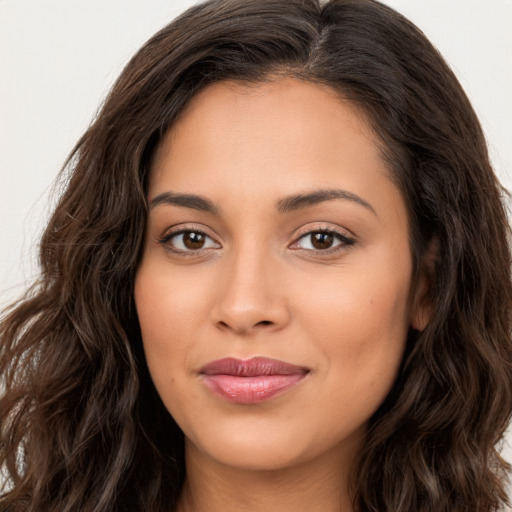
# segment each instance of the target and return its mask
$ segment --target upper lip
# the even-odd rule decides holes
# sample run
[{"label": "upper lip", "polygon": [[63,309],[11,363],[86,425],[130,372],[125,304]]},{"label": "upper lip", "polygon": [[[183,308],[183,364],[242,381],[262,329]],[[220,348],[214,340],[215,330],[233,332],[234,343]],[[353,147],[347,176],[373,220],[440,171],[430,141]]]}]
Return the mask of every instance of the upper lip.
[{"label": "upper lip", "polygon": [[263,357],[256,357],[245,360],[229,357],[211,361],[204,366],[198,371],[202,374],[209,375],[219,375],[219,374],[243,377],[249,377],[275,375],[281,375],[304,374],[308,372],[308,368],[288,363],[284,361]]}]

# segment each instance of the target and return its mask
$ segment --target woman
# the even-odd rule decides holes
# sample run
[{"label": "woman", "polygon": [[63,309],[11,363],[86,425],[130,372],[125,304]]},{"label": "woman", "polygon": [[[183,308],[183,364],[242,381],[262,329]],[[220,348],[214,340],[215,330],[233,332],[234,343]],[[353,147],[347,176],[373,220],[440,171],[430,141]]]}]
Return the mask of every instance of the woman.
[{"label": "woman", "polygon": [[66,511],[159,510],[458,511],[494,511],[505,503],[504,480],[508,467],[495,450],[511,415],[510,276],[506,218],[479,124],[457,80],[424,36],[397,13],[371,0],[318,1],[211,1],[189,10],[152,38],[127,65],[93,125],[80,140],[69,162],[68,184],[41,241],[42,279],[27,297],[5,315],[2,325],[1,371],[6,385],[2,406],[2,460],[10,480],[1,502],[3,510]]}]

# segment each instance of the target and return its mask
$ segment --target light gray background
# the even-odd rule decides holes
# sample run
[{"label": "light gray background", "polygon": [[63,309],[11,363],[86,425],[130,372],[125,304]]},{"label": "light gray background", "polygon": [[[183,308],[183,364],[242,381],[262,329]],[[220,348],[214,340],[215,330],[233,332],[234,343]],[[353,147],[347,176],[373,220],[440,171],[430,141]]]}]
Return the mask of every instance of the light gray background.
[{"label": "light gray background", "polygon": [[[36,272],[37,241],[51,207],[49,193],[57,173],[74,144],[92,119],[105,94],[129,58],[153,33],[194,2],[187,0],[0,0],[0,307],[4,306],[20,294]],[[440,50],[455,71],[471,100],[484,127],[496,171],[506,188],[512,188],[512,0],[384,0],[417,24]],[[507,459],[512,461],[512,451],[506,447],[504,452]]]}]

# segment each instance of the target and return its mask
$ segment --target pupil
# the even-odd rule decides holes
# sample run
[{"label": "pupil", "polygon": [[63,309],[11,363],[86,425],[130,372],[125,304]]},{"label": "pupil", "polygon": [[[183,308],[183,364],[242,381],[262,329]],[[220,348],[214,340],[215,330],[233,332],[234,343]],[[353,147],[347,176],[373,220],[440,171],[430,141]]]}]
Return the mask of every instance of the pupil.
[{"label": "pupil", "polygon": [[183,242],[185,246],[189,249],[199,249],[203,247],[205,240],[205,238],[203,234],[195,232],[186,232],[183,237]]},{"label": "pupil", "polygon": [[316,249],[326,249],[330,248],[333,242],[334,236],[330,233],[321,232],[313,233],[312,244]]}]

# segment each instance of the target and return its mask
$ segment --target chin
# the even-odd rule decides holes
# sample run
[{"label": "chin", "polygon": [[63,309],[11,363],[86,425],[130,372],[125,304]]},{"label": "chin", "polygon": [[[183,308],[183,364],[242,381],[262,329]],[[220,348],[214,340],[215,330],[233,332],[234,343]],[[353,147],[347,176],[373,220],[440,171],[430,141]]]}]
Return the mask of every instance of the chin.
[{"label": "chin", "polygon": [[297,467],[303,464],[325,457],[339,457],[341,462],[359,451],[366,427],[362,427],[356,431],[348,430],[345,435],[339,431],[335,437],[342,440],[337,444],[335,440],[318,434],[301,425],[294,426],[282,421],[274,428],[266,422],[251,421],[250,424],[242,424],[213,428],[208,433],[208,437],[204,436],[193,440],[186,438],[187,451],[199,451],[206,455],[215,463],[239,470],[258,471],[274,471]]},{"label": "chin", "polygon": [[198,449],[206,453],[211,460],[218,464],[243,471],[276,471],[296,466],[305,460],[305,455],[297,444],[289,441],[285,442],[280,438],[269,439],[265,440],[260,437],[250,438],[246,436],[226,436],[225,440],[216,438],[215,443],[208,443],[199,447],[187,439],[187,450],[193,450]]}]

